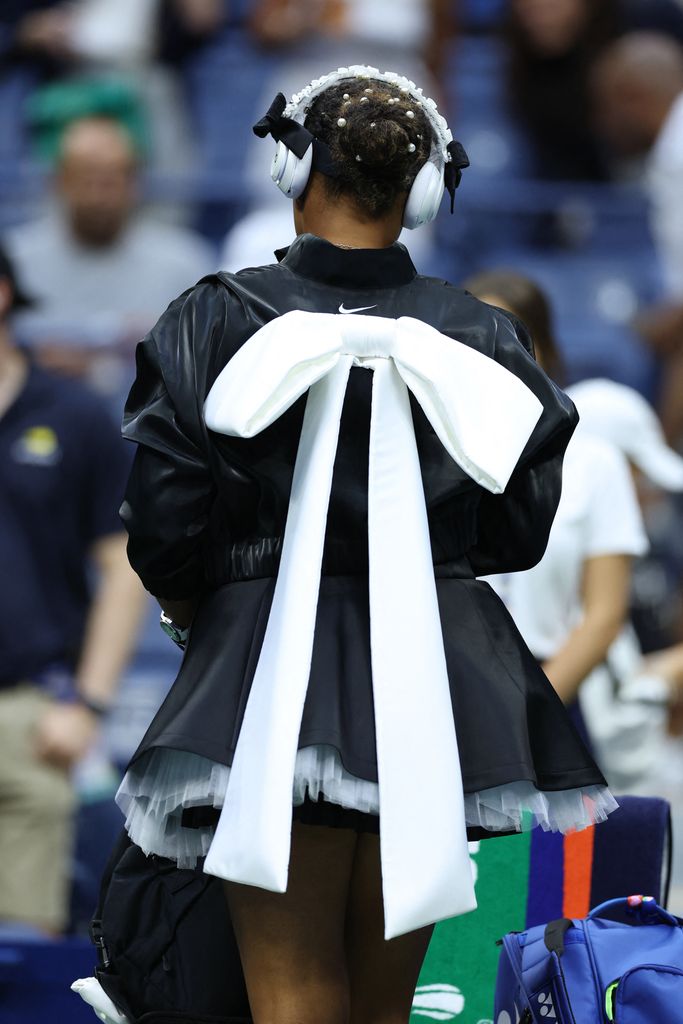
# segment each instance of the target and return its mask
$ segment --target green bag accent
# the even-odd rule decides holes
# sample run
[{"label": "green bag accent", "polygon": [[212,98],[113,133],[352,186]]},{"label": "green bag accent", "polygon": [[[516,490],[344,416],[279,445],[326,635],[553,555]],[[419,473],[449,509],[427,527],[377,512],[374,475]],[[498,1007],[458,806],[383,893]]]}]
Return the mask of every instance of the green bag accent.
[{"label": "green bag accent", "polygon": [[435,928],[419,980],[411,1016],[411,1024],[425,1024],[429,1020],[462,1024],[491,1024],[499,951],[496,941],[508,931],[524,929],[526,919],[531,833],[487,840],[471,846],[471,856],[477,868],[476,894],[479,908],[471,913],[439,923]]},{"label": "green bag accent", "polygon": [[614,1020],[615,1007],[616,991],[619,985],[620,981],[619,978],[608,986],[605,993],[605,1007],[607,1019],[610,1021]]},{"label": "green bag accent", "polygon": [[63,132],[72,121],[89,116],[99,116],[108,117],[121,123],[131,134],[137,151],[143,157],[147,154],[149,137],[145,112],[139,95],[129,84],[120,79],[111,77],[97,78],[79,78],[47,84],[37,89],[28,99],[25,110],[29,126],[33,134],[36,155],[43,160],[54,162],[58,156]]}]

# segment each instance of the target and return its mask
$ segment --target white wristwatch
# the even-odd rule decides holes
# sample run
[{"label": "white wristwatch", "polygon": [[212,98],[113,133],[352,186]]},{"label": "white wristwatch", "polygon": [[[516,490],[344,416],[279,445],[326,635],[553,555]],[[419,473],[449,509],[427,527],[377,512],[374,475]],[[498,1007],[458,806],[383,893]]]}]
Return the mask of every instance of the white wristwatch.
[{"label": "white wristwatch", "polygon": [[170,618],[163,610],[160,615],[160,627],[173,641],[177,646],[184,650],[186,645],[189,634],[189,627],[181,627]]}]

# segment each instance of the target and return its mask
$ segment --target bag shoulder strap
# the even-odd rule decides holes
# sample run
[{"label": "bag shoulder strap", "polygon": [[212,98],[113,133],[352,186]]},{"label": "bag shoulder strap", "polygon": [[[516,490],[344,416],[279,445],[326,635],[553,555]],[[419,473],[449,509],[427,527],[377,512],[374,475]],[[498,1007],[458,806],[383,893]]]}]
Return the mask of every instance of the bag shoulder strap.
[{"label": "bag shoulder strap", "polygon": [[133,844],[124,828],[119,836],[109,857],[102,876],[99,889],[98,901],[90,924],[89,935],[97,950],[101,967],[107,969],[110,965],[109,957],[104,940],[102,929],[102,920],[104,905],[110,885],[113,874],[125,851]]},{"label": "bag shoulder strap", "polygon": [[564,918],[549,922],[546,926],[544,934],[544,943],[547,949],[551,953],[555,952],[560,957],[565,953],[565,935],[570,928],[574,927],[574,922],[570,919]]}]

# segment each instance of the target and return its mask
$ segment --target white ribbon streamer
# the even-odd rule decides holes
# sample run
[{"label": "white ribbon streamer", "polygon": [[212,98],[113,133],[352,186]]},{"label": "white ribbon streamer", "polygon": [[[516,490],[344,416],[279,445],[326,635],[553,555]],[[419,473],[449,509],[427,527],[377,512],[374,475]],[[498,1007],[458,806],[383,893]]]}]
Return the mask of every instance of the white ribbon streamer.
[{"label": "white ribbon streamer", "polygon": [[502,492],[541,413],[541,403],[519,379],[492,360],[415,319],[321,314],[293,311],[267,324],[247,341],[220,374],[207,399],[204,412],[210,430],[248,438],[264,430],[308,390],[280,564],[271,611],[236,750],[222,812],[205,864],[205,871],[233,881],[286,892],[291,839],[293,775],[311,662],[329,500],[343,403],[350,369],[355,364],[374,370],[368,481],[370,621],[381,823],[381,849],[386,939],[476,908],[467,844],[460,766],[439,613],[423,487],[408,395],[411,389],[450,455],[475,481],[495,494]]}]

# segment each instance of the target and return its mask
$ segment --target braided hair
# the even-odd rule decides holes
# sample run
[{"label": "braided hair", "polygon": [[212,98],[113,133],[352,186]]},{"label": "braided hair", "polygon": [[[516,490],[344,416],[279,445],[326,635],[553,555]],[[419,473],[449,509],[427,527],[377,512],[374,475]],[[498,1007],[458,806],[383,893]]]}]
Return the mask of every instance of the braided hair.
[{"label": "braided hair", "polygon": [[325,187],[330,198],[349,197],[357,208],[360,215],[372,220],[380,219],[392,209],[399,196],[408,192],[418,172],[428,159],[432,148],[433,130],[420,102],[396,85],[384,81],[354,78],[340,81],[320,94],[306,112],[305,127],[329,147],[338,173],[333,177],[324,177]]}]

